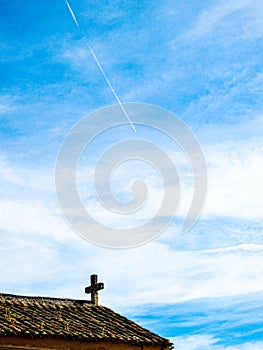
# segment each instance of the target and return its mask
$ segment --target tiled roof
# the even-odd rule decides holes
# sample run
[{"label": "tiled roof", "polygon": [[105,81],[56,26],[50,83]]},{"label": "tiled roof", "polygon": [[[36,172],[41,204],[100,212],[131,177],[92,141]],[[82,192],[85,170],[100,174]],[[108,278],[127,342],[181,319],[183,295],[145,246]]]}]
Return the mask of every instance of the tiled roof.
[{"label": "tiled roof", "polygon": [[168,349],[172,348],[172,343],[168,340],[157,335],[151,332],[104,306],[96,306],[85,300],[62,299],[35,297],[19,296],[7,294],[0,294],[0,336],[15,336],[35,338],[58,338],[63,339],[96,342],[100,341],[119,342],[142,345],[159,345]]}]

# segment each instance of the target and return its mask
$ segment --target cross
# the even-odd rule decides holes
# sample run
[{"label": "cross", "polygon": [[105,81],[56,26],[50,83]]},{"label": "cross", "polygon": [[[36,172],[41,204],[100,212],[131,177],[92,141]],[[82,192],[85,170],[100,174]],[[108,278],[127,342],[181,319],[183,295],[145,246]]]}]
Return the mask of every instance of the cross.
[{"label": "cross", "polygon": [[96,274],[92,274],[90,277],[91,286],[85,288],[85,293],[87,293],[87,294],[91,293],[91,301],[94,305],[98,305],[98,291],[104,289],[104,283],[97,283],[98,276]]}]

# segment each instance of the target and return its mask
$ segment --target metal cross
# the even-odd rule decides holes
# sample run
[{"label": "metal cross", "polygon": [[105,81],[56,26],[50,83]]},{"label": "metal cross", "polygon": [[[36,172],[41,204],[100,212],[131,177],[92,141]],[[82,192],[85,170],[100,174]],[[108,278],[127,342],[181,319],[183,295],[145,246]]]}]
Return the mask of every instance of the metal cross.
[{"label": "metal cross", "polygon": [[91,301],[94,305],[98,305],[98,291],[104,289],[104,283],[97,283],[98,276],[96,274],[92,274],[90,277],[90,279],[91,285],[85,288],[85,293],[90,294],[91,292]]}]

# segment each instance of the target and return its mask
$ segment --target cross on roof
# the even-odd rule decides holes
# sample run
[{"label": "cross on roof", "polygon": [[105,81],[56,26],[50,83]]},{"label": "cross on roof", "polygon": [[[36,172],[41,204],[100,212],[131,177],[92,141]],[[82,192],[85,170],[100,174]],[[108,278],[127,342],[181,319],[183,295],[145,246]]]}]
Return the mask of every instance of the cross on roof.
[{"label": "cross on roof", "polygon": [[90,292],[91,294],[91,300],[94,305],[98,305],[98,291],[104,289],[104,283],[97,283],[98,276],[96,274],[92,274],[90,277],[90,281],[91,285],[85,288],[85,293],[89,294]]}]

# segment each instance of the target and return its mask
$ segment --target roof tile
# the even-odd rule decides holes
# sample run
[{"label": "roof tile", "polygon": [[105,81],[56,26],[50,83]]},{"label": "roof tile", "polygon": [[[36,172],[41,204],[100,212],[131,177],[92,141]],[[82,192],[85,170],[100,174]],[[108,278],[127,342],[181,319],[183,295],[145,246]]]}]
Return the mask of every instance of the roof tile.
[{"label": "roof tile", "polygon": [[18,296],[9,294],[0,294],[0,336],[24,336],[50,338],[54,337],[75,340],[122,342],[131,344],[150,345],[159,345],[168,349],[172,349],[172,344],[169,340],[159,336],[140,326],[123,316],[104,306],[95,306],[88,301],[68,299],[62,299],[35,297]]}]

